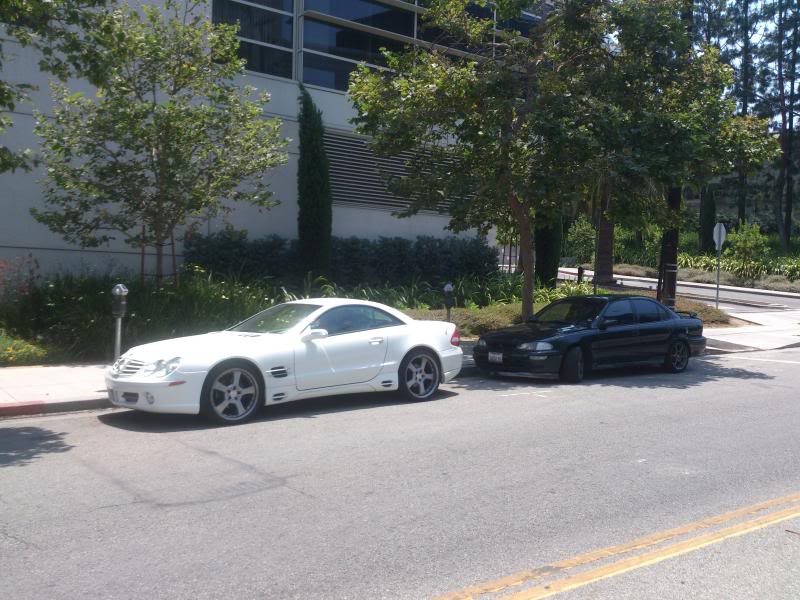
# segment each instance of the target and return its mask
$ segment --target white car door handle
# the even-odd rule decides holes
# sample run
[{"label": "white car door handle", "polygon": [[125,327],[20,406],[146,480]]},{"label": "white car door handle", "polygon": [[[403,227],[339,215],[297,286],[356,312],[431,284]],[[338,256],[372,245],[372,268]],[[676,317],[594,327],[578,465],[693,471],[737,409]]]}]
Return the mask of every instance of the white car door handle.
[{"label": "white car door handle", "polygon": [[385,338],[380,337],[370,338],[369,343],[371,345],[377,345],[382,344],[385,340]]}]

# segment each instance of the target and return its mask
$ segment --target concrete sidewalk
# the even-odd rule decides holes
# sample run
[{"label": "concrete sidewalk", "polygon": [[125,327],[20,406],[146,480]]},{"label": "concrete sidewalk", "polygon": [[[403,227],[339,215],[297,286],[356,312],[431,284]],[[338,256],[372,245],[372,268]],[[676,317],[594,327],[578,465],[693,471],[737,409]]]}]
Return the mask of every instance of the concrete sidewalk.
[{"label": "concrete sidewalk", "polygon": [[36,414],[110,407],[104,381],[104,365],[70,365],[68,366],[48,366],[8,367],[0,368],[0,417]]}]

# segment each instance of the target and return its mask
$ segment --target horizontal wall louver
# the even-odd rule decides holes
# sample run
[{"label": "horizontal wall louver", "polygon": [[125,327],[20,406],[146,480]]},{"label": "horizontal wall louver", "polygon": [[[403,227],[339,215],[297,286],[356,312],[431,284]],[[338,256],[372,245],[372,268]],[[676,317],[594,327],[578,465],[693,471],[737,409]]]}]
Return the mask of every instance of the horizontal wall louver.
[{"label": "horizontal wall louver", "polygon": [[330,177],[333,204],[365,206],[401,211],[409,207],[409,202],[390,193],[386,185],[386,177],[394,175],[403,176],[407,173],[402,156],[388,158],[376,156],[369,148],[365,139],[357,136],[327,131],[324,136],[325,147],[330,164]]}]

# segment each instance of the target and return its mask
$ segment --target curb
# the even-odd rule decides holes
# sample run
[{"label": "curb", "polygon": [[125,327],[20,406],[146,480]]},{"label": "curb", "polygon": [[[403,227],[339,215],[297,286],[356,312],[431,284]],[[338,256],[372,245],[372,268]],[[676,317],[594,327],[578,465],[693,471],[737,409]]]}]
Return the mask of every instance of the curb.
[{"label": "curb", "polygon": [[78,411],[93,410],[114,407],[110,403],[107,398],[95,398],[97,399],[83,400],[60,401],[54,402],[35,401],[12,403],[0,405],[0,418],[37,415]]}]

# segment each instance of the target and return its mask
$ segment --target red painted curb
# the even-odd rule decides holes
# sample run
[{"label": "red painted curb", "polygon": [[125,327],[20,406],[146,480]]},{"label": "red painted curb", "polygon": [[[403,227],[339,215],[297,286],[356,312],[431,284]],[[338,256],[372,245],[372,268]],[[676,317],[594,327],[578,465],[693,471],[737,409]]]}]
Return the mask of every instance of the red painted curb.
[{"label": "red painted curb", "polygon": [[52,402],[38,401],[34,401],[11,403],[5,403],[0,405],[0,418],[30,415],[36,415],[107,408],[113,407],[107,398],[96,398],[98,399],[71,401]]}]

